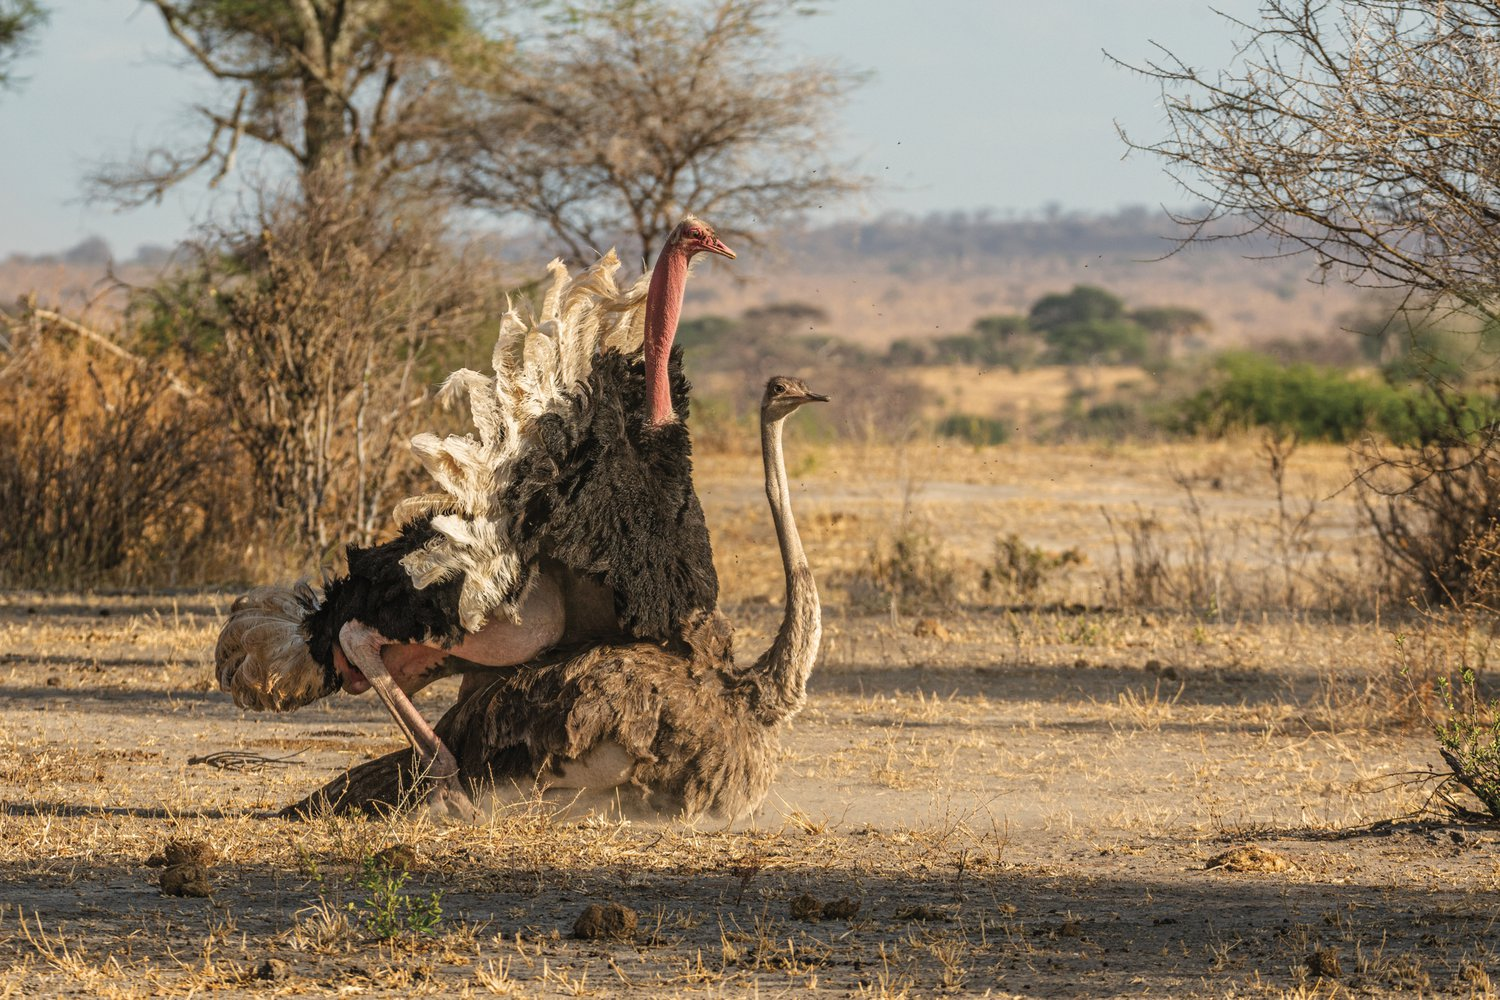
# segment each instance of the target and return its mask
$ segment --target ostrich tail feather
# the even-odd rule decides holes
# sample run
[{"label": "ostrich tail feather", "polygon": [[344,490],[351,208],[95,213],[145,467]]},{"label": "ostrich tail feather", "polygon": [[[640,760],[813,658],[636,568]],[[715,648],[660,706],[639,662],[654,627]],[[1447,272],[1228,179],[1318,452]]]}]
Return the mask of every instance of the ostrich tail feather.
[{"label": "ostrich tail feather", "polygon": [[537,431],[547,419],[572,415],[585,394],[596,361],[602,350],[637,351],[642,348],[647,274],[623,292],[614,281],[621,262],[613,249],[575,276],[559,258],[548,265],[550,279],[537,312],[526,314],[512,307],[502,319],[488,374],[466,369],[451,374],[439,394],[445,404],[467,399],[472,432],[441,437],[428,432],[411,439],[411,450],[434,482],[437,491],[399,503],[396,516],[401,525],[426,516],[436,537],[428,545],[403,557],[402,563],[418,590],[464,574],[460,611],[464,627],[474,630],[490,615],[514,617],[532,577],[515,534],[518,519],[507,498],[530,454],[545,445]]},{"label": "ostrich tail feather", "polygon": [[236,600],[218,639],[215,652],[217,675],[221,690],[231,694],[236,705],[250,710],[290,711],[334,691],[337,679],[312,657],[303,628],[304,619],[319,607],[319,598],[304,581],[292,587],[261,586]]}]

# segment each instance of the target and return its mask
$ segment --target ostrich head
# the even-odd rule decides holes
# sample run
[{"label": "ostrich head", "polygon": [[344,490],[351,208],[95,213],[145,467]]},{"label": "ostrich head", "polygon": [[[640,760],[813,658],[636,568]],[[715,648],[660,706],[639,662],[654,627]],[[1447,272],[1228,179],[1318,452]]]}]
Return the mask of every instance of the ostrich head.
[{"label": "ostrich head", "polygon": [[679,253],[688,259],[700,252],[710,252],[732,259],[736,257],[735,253],[718,239],[711,226],[690,214],[683,218],[668,237],[663,253]]},{"label": "ostrich head", "polygon": [[767,381],[761,405],[762,422],[771,423],[781,420],[808,402],[829,402],[829,396],[811,391],[801,379],[788,376],[774,376]]},{"label": "ostrich head", "polygon": [[668,360],[681,312],[689,262],[696,253],[708,252],[734,259],[736,254],[721,242],[708,224],[692,216],[686,216],[667,238],[653,270],[647,294],[644,345],[649,405],[649,425],[655,427],[662,427],[675,422],[668,381]]}]

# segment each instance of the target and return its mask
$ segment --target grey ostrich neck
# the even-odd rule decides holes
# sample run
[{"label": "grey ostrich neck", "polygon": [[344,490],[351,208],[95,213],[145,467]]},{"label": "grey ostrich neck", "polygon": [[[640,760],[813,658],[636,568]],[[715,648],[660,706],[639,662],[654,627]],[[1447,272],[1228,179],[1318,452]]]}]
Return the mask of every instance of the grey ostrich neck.
[{"label": "grey ostrich neck", "polygon": [[768,420],[762,416],[762,446],[767,494],[781,551],[786,583],[786,599],[783,620],[773,644],[751,668],[760,690],[760,716],[768,725],[782,722],[804,707],[806,683],[817,656],[821,633],[820,600],[791,510],[791,501],[782,448],[782,419]]},{"label": "grey ostrich neck", "polygon": [[668,371],[670,352],[682,309],[688,268],[688,254],[670,243],[661,253],[653,270],[647,293],[644,339],[644,349],[650,425],[658,427],[674,420]]}]

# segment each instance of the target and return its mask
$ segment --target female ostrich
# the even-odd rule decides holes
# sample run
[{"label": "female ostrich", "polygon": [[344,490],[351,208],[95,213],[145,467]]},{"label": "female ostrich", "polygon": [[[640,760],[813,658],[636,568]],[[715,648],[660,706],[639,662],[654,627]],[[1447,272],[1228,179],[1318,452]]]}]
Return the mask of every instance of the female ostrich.
[{"label": "female ostrich", "polygon": [[[821,630],[819,598],[793,517],[782,449],[782,422],[806,402],[828,400],[795,378],[775,377],[768,381],[760,413],[765,482],[787,581],[783,621],[771,647],[747,668],[735,665],[726,622],[716,612],[690,635],[690,649],[676,652],[647,642],[555,651],[543,660],[503,674],[453,707],[437,727],[458,754],[462,776],[474,787],[507,782],[565,796],[605,794],[634,809],[730,821],[753,810],[765,796],[773,776],[779,726],[804,706],[806,682],[817,656]],[[290,814],[384,808],[400,801],[410,755],[400,752],[360,766],[286,812]]]},{"label": "female ostrich", "polygon": [[407,696],[446,674],[522,664],[562,641],[641,639],[685,650],[686,632],[714,610],[718,588],[707,531],[692,483],[691,446],[685,423],[688,387],[673,345],[690,260],[700,251],[735,257],[703,221],[688,216],[670,234],[653,271],[623,293],[613,283],[619,260],[612,252],[575,279],[558,260],[538,319],[528,327],[513,310],[504,318],[493,356],[494,377],[459,370],[443,386],[445,400],[466,392],[478,438],[419,435],[411,444],[444,493],[407,500],[398,509],[402,534],[383,546],[349,548],[347,574],[327,582],[320,598],[309,586],[258,588],[236,602],[216,645],[217,678],[240,707],[288,711],[343,688],[356,694],[373,687],[439,783],[433,795],[462,815],[472,808],[452,779],[458,764]]}]

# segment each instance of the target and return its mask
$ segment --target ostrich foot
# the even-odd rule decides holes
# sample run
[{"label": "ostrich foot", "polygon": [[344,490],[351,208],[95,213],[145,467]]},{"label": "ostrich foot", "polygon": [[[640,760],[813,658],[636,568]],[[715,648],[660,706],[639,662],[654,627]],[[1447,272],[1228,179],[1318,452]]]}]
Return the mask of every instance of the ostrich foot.
[{"label": "ostrich foot", "polygon": [[434,819],[476,825],[481,822],[482,816],[466,792],[456,759],[439,738],[437,754],[432,758],[419,757],[418,778],[430,786],[425,797],[425,803]]},{"label": "ostrich foot", "polygon": [[462,780],[456,775],[447,778],[436,779],[426,796],[425,803],[432,817],[440,821],[448,821],[469,825],[479,825],[483,818],[464,789]]}]

